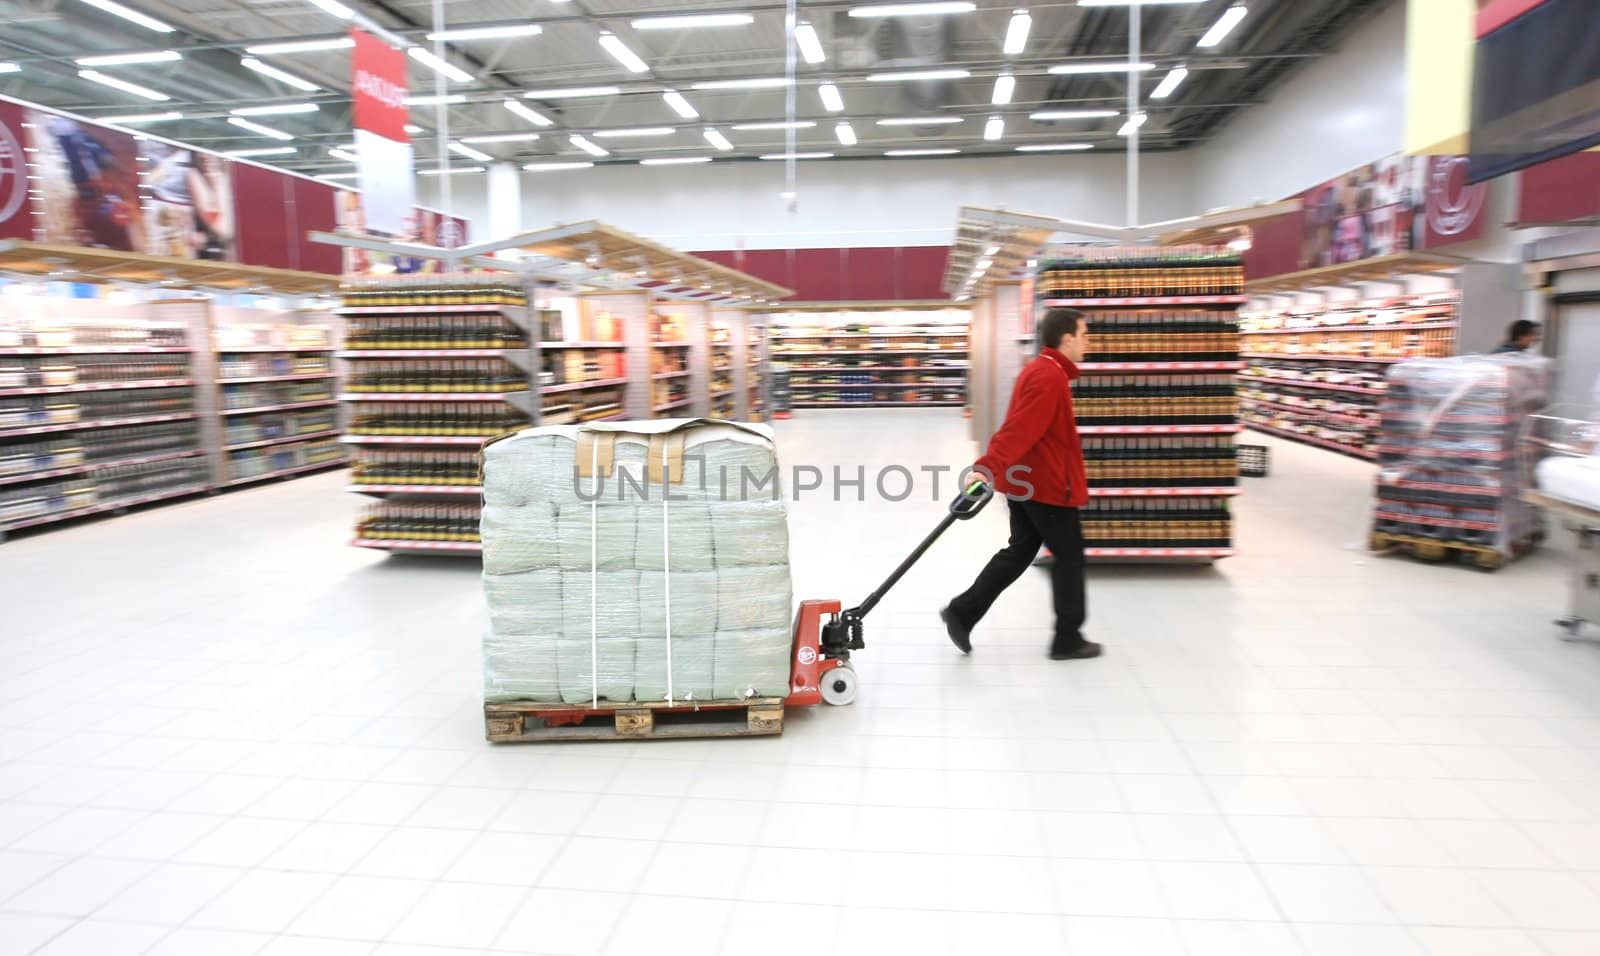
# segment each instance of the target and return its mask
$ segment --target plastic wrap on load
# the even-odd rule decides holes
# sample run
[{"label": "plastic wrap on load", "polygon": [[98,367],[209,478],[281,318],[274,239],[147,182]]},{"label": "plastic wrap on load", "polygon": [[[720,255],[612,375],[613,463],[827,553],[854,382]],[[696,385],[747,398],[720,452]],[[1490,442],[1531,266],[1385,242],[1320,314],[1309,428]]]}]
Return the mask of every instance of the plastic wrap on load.
[{"label": "plastic wrap on load", "polygon": [[1531,486],[1534,457],[1522,440],[1528,417],[1549,403],[1550,360],[1522,354],[1410,360],[1391,367],[1380,409],[1382,417],[1374,531],[1386,535],[1494,549],[1509,558],[1543,529],[1540,511],[1521,500],[1522,493]]},{"label": "plastic wrap on load", "polygon": [[[636,544],[636,565],[640,570],[663,571],[670,567],[673,571],[696,572],[707,571],[715,568],[712,517],[705,503],[669,501],[664,509],[661,504],[645,504],[640,506]],[[741,514],[734,514],[735,524],[742,525]]]},{"label": "plastic wrap on load", "polygon": [[693,420],[537,427],[489,444],[484,453],[483,553],[491,627],[484,646],[486,700],[593,701],[697,701],[787,694],[792,634],[792,608],[786,519],[769,428]]},{"label": "plastic wrap on load", "polygon": [[1600,510],[1600,407],[1562,406],[1531,419],[1527,441],[1536,453],[1550,456],[1539,462],[1536,472],[1537,487],[1547,495],[1590,509]]},{"label": "plastic wrap on load", "polygon": [[560,566],[552,559],[551,545],[556,541],[557,515],[555,504],[545,501],[516,505],[488,503],[487,499],[481,512],[480,529],[483,540],[497,540],[498,546],[494,550],[485,549],[482,557],[486,574],[510,574]]},{"label": "plastic wrap on load", "polygon": [[588,504],[562,504],[557,507],[558,545],[558,566],[565,570],[588,570],[592,566],[602,571],[633,569],[639,516],[637,506],[627,503],[605,502],[592,507]]}]

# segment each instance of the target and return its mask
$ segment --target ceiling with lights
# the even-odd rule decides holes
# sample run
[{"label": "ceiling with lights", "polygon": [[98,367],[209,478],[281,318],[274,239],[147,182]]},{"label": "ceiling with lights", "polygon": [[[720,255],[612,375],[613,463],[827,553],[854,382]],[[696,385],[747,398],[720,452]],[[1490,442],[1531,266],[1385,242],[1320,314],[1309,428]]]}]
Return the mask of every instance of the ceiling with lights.
[{"label": "ceiling with lights", "polygon": [[480,0],[444,3],[445,23],[435,25],[432,0],[0,0],[0,93],[334,181],[354,178],[348,28],[356,22],[409,46],[412,121],[420,175],[479,173],[492,162],[514,162],[531,172],[559,172],[603,164],[682,165],[714,162],[1121,152],[1136,128],[1142,149],[1179,149],[1205,140],[1236,110],[1261,102],[1275,82],[1307,58],[1326,54],[1355,21],[1384,0],[1141,0],[1140,110],[1128,115],[1130,0],[1066,0],[1032,5],[962,0],[798,4],[795,29],[786,31],[784,2],[709,0],[691,5],[653,0]]}]

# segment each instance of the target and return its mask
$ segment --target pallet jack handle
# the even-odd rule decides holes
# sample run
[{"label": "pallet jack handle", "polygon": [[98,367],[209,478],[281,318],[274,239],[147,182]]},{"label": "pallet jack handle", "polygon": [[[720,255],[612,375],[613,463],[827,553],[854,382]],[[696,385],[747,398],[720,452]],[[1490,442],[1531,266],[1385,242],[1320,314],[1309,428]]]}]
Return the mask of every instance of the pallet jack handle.
[{"label": "pallet jack handle", "polygon": [[902,578],[945,531],[958,520],[967,520],[978,514],[994,496],[994,488],[985,481],[974,479],[950,504],[946,516],[901,563],[878,588],[859,605],[843,611],[824,626],[822,640],[823,652],[829,656],[848,657],[848,651],[863,648],[862,623],[865,617]]}]

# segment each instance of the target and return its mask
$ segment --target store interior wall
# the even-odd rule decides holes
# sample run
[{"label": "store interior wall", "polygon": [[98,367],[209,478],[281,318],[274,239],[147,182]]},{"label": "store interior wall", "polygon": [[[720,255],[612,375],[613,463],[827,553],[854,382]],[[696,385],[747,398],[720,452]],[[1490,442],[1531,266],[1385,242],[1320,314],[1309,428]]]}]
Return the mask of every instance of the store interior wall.
[{"label": "store interior wall", "polygon": [[[550,173],[521,174],[522,230],[593,219],[690,251],[701,250],[949,245],[960,205],[986,206],[1114,224],[1125,223],[1125,156],[1069,154],[965,159],[822,161],[797,163],[798,208],[792,215],[787,209],[783,163],[750,162],[642,169],[632,165]],[[1187,154],[1171,152],[1146,155],[1141,163],[1141,219],[1153,221],[1187,215],[1192,211]],[[488,222],[488,176],[477,174],[454,177],[453,207],[476,222]],[[436,181],[419,183],[419,202],[438,202]]]},{"label": "store interior wall", "polygon": [[1214,138],[1190,153],[1192,198],[1190,212],[1273,201],[1291,195],[1361,165],[1402,151],[1404,143],[1406,14],[1404,0],[1391,0],[1388,6],[1355,28],[1333,53],[1308,63],[1268,91],[1266,103],[1238,110]]}]

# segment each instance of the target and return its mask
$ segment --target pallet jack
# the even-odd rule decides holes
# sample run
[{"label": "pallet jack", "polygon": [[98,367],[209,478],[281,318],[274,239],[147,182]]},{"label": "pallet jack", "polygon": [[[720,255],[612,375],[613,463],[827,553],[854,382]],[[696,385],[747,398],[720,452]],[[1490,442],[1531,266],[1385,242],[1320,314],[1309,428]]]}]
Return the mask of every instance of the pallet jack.
[{"label": "pallet jack", "polygon": [[980,512],[995,495],[992,486],[980,479],[970,483],[948,506],[948,513],[877,589],[857,606],[844,610],[839,600],[807,600],[802,602],[795,623],[790,693],[784,700],[785,706],[808,706],[823,702],[833,705],[848,705],[856,700],[859,689],[858,680],[850,659],[851,652],[865,648],[864,618],[947,529],[958,520],[969,520]]}]

